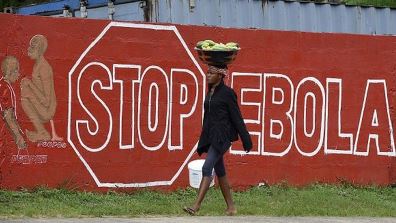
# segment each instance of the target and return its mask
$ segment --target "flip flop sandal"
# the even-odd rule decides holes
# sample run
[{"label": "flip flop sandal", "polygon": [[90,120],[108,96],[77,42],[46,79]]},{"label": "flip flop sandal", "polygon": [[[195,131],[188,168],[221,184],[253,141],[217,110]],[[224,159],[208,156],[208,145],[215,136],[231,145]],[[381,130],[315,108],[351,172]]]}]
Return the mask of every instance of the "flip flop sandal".
[{"label": "flip flop sandal", "polygon": [[230,211],[226,210],[225,213],[227,216],[233,216],[237,214],[237,211],[236,210],[232,211]]},{"label": "flip flop sandal", "polygon": [[196,213],[197,212],[193,209],[189,207],[184,207],[183,209],[184,211],[192,216],[194,216]]}]

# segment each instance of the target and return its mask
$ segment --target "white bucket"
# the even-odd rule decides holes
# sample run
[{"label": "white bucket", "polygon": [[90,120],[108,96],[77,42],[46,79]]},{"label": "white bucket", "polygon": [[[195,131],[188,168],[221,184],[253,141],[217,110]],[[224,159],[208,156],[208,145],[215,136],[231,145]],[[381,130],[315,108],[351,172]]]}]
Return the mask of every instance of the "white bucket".
[{"label": "white bucket", "polygon": [[[202,168],[205,161],[204,159],[199,159],[197,160],[192,161],[188,164],[189,174],[189,182],[191,187],[195,188],[199,188],[201,180],[202,180]],[[212,171],[212,174],[213,178],[211,183],[210,186],[211,188],[214,184],[214,175]]]}]

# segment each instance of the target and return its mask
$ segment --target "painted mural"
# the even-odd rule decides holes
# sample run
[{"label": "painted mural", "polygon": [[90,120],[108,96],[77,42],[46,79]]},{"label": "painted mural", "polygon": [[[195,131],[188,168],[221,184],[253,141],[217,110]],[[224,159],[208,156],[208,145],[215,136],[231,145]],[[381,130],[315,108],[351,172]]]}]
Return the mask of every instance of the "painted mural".
[{"label": "painted mural", "polygon": [[172,189],[188,186],[188,162],[199,158],[195,152],[202,123],[204,97],[207,89],[205,75],[207,66],[199,60],[194,48],[198,40],[213,39],[219,42],[235,41],[240,44],[241,49],[227,76],[226,83],[234,89],[249,132],[253,141],[253,150],[245,154],[239,141],[234,143],[226,156],[231,183],[237,187],[286,182],[297,186],[318,182],[335,183],[347,181],[357,184],[373,184],[388,185],[396,183],[396,151],[394,139],[396,79],[396,51],[391,46],[396,46],[396,38],[392,36],[377,36],[290,32],[191,26],[117,22],[8,15],[0,15],[0,25],[7,28],[0,31],[0,54],[2,78],[0,84],[2,124],[0,150],[0,187],[10,189],[42,185],[94,190],[121,188],[126,189],[145,187]]},{"label": "painted mural", "polygon": [[[38,164],[47,162],[47,155],[43,154],[29,154],[29,148],[26,142],[27,140],[34,143],[39,142],[39,145],[50,145],[52,141],[63,142],[59,145],[65,146],[63,139],[56,134],[54,123],[52,119],[56,110],[56,99],[53,72],[51,66],[45,58],[44,54],[48,46],[47,38],[42,35],[36,35],[31,38],[27,52],[29,58],[35,61],[31,77],[24,77],[20,82],[20,98],[16,97],[13,84],[18,80],[20,76],[19,69],[20,65],[18,59],[13,56],[6,56],[2,62],[2,71],[3,75],[0,88],[2,94],[0,106],[4,123],[10,134],[13,138],[18,152],[11,157],[11,163],[28,164]],[[36,130],[21,129],[17,119],[17,103],[19,108],[23,110]],[[44,124],[48,123],[49,121],[51,125],[51,134],[46,130]]]},{"label": "painted mural", "polygon": [[[36,35],[30,40],[30,44],[28,50],[28,56],[35,61],[31,78],[26,77],[21,82],[21,104],[24,111],[29,118],[29,120],[33,123],[35,130],[26,130],[26,135],[29,141],[33,142],[42,141],[61,141],[63,139],[57,135],[53,119],[56,109],[57,104],[55,92],[54,77],[51,65],[47,61],[44,56],[44,54],[48,46],[47,39],[42,35]],[[44,124],[48,123],[50,121],[51,129],[51,134],[45,129]]]},{"label": "painted mural", "polygon": [[1,64],[2,77],[0,80],[1,104],[0,103],[1,114],[5,125],[14,139],[14,141],[18,149],[25,149],[26,147],[25,139],[22,137],[23,133],[17,120],[16,109],[16,98],[14,90],[12,84],[20,77],[19,70],[19,62],[15,57],[11,56],[6,56],[3,60]]}]

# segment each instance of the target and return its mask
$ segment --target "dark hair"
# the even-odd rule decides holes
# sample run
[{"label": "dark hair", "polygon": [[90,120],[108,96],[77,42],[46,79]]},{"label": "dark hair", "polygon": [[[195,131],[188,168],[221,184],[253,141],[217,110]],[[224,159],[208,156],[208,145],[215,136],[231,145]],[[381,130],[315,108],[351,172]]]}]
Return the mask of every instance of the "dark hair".
[{"label": "dark hair", "polygon": [[228,69],[227,65],[225,64],[215,64],[211,65],[213,66],[220,69]]}]

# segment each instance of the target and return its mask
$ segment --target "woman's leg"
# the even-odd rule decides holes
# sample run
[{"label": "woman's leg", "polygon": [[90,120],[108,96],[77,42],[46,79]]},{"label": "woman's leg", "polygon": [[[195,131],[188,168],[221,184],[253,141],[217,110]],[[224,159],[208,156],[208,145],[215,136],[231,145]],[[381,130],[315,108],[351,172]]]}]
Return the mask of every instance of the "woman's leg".
[{"label": "woman's leg", "polygon": [[223,157],[221,157],[215,165],[214,169],[218,178],[219,184],[225,201],[227,206],[226,213],[228,215],[235,215],[237,211],[234,205],[228,180],[226,174]]},{"label": "woman's leg", "polygon": [[213,177],[212,175],[213,169],[218,160],[222,157],[213,147],[210,147],[202,169],[202,174],[203,176],[200,185],[198,193],[198,196],[192,208],[194,211],[198,211],[200,208],[202,202],[208,190]]},{"label": "woman's leg", "polygon": [[194,212],[198,211],[200,208],[202,202],[209,188],[210,184],[211,180],[212,182],[212,177],[203,176],[202,180],[201,181],[198,193],[198,196],[192,208]]}]

